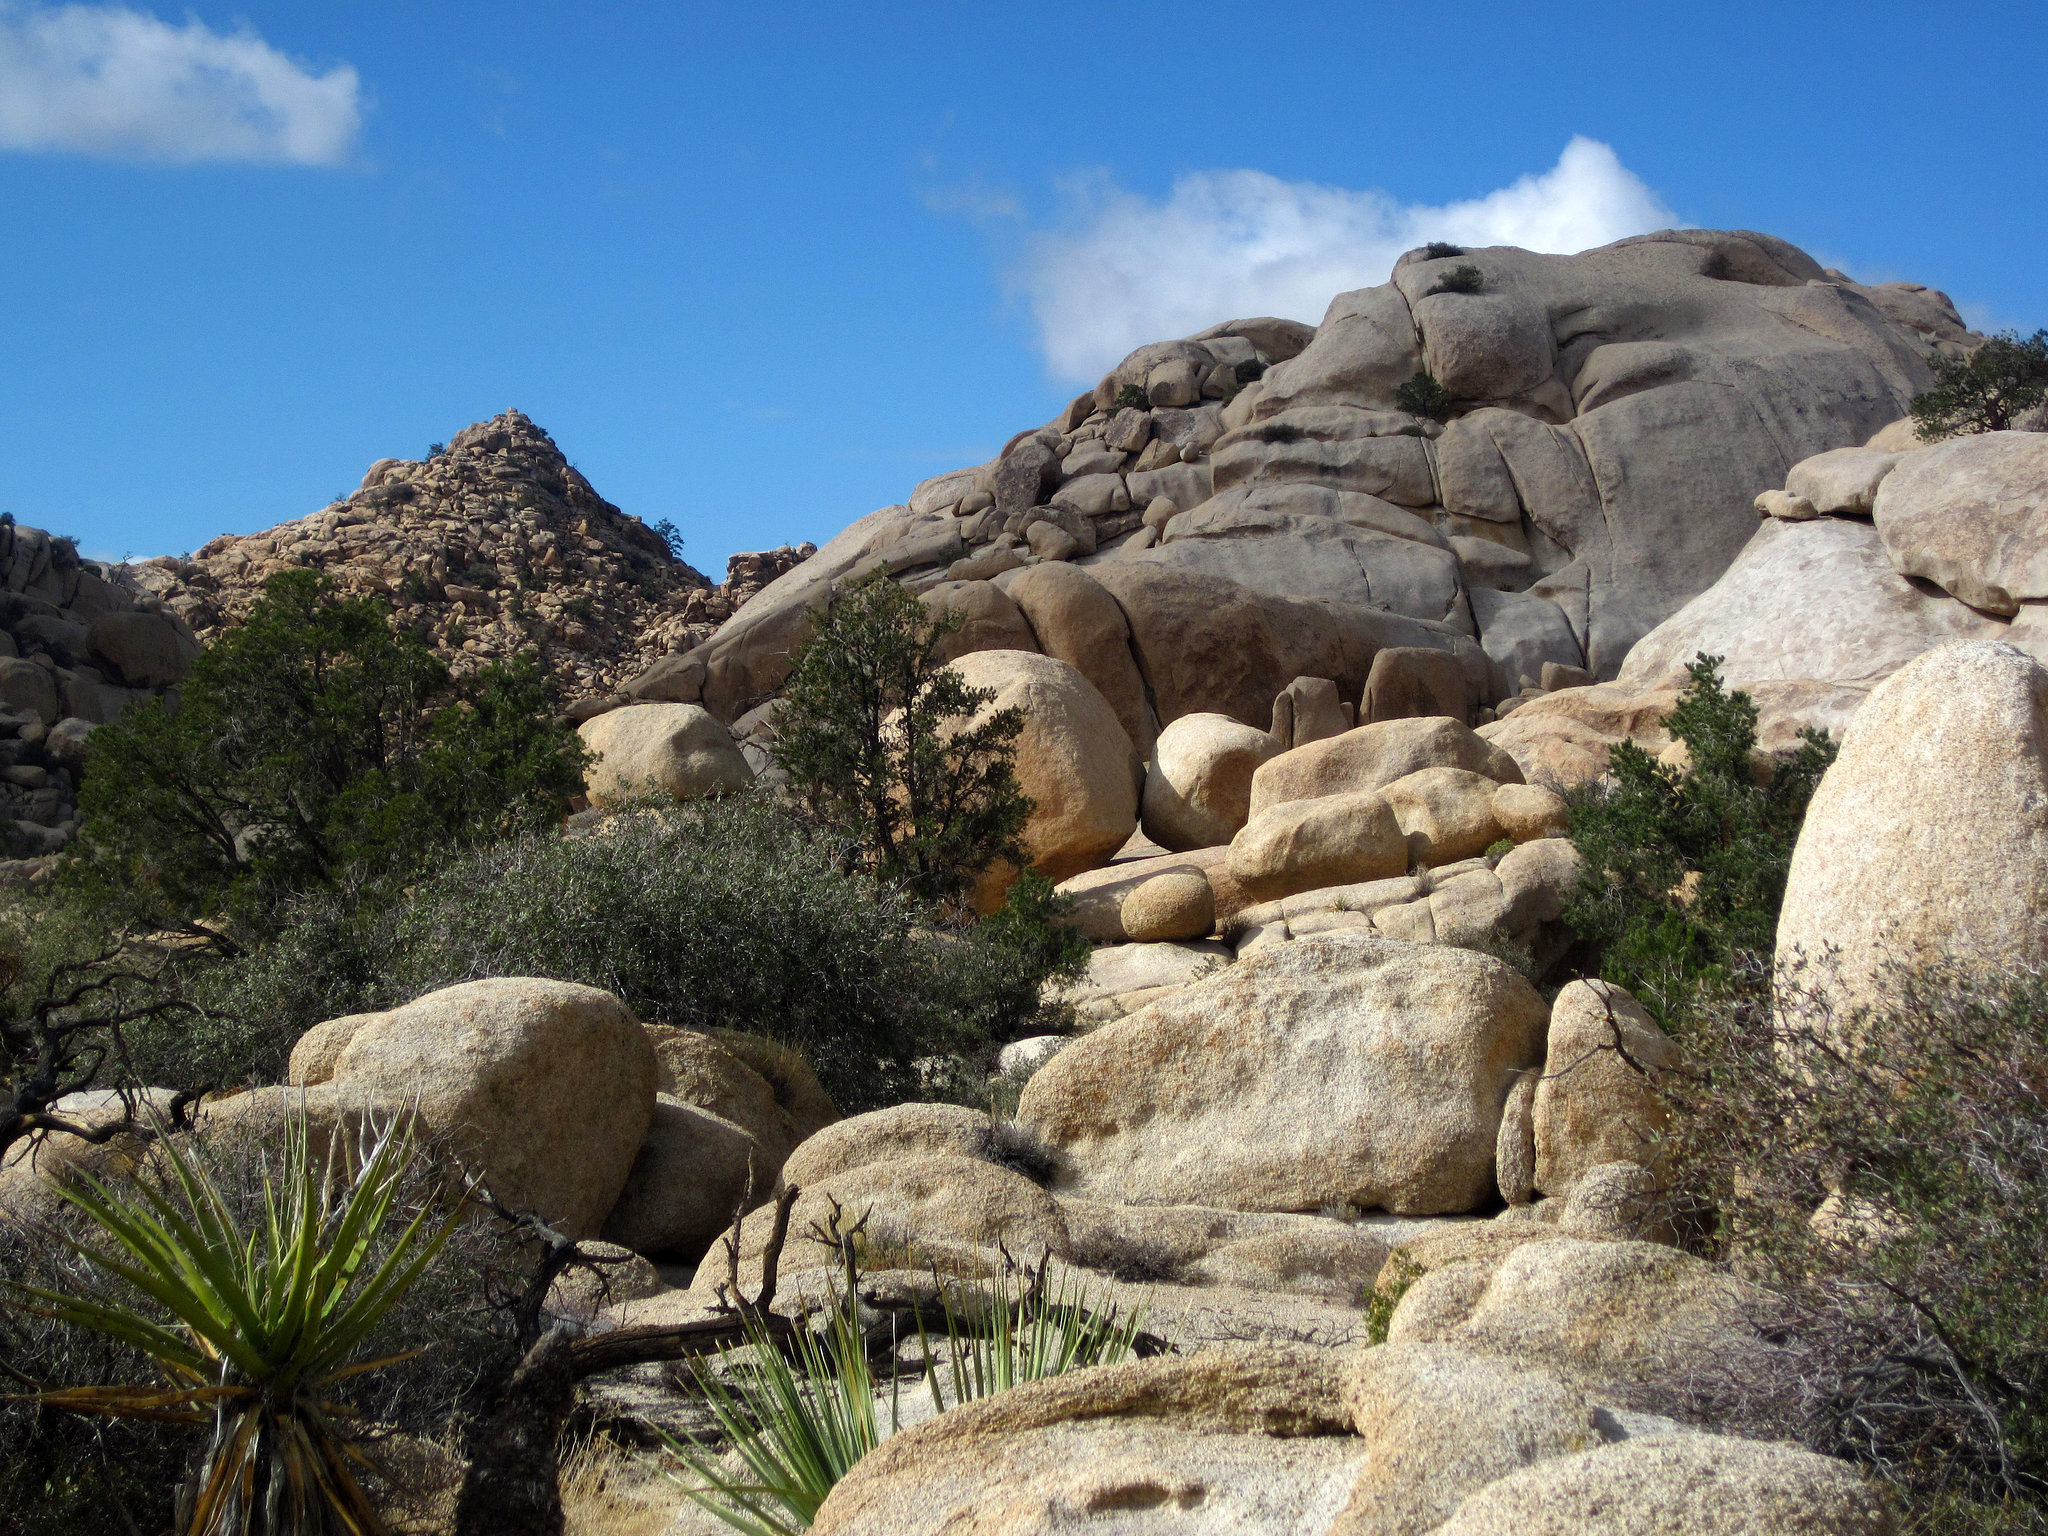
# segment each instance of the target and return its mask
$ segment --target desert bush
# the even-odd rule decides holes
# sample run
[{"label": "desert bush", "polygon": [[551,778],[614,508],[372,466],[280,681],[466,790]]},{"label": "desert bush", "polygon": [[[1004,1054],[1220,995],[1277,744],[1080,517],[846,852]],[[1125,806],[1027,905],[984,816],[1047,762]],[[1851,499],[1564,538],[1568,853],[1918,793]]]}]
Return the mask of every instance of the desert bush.
[{"label": "desert bush", "polygon": [[218,1017],[138,1040],[138,1068],[216,1081],[277,1077],[297,1035],[326,1017],[394,1006],[439,987],[488,976],[532,975],[598,986],[619,995],[644,1019],[700,1029],[727,1028],[770,1037],[804,1051],[839,1107],[850,1112],[896,1101],[912,1092],[919,1058],[980,1052],[1029,1029],[1048,964],[1043,951],[930,927],[919,902],[874,878],[838,868],[843,839],[760,796],[617,815],[586,836],[533,835],[460,855],[414,887],[396,910],[368,912],[329,896],[301,906],[296,922],[270,944],[203,977],[197,992]]},{"label": "desert bush", "polygon": [[1423,259],[1433,260],[1459,256],[1465,254],[1464,248],[1445,242],[1429,242],[1422,250]]},{"label": "desert bush", "polygon": [[776,717],[776,757],[811,813],[847,832],[847,862],[932,903],[955,900],[997,859],[1023,862],[1020,834],[1033,806],[1014,776],[1016,741],[1024,723],[1021,710],[1004,708],[968,725],[966,718],[995,697],[992,690],[971,688],[939,655],[940,642],[963,622],[956,612],[935,617],[890,577],[879,573],[839,596],[798,655]]},{"label": "desert bush", "polygon": [[1600,975],[1628,989],[1667,1024],[1701,982],[1728,977],[1771,951],[1794,843],[1812,792],[1836,751],[1824,735],[1808,730],[1794,754],[1760,767],[1756,752],[1756,707],[1747,694],[1722,688],[1718,658],[1701,655],[1688,666],[1690,681],[1665,725],[1691,756],[1683,767],[1661,764],[1633,742],[1623,741],[1610,752],[1608,779],[1573,797],[1571,837],[1584,861],[1584,873],[1565,911],[1566,922],[1600,949]]},{"label": "desert bush", "polygon": [[199,657],[175,708],[160,700],[143,703],[93,734],[80,800],[84,823],[71,878],[83,896],[117,919],[214,935],[223,919],[240,941],[274,932],[280,907],[308,891],[353,887],[358,894],[411,877],[449,847],[502,836],[553,821],[580,787],[582,752],[573,735],[551,723],[546,689],[535,661],[490,668],[459,684],[420,638],[394,628],[386,606],[368,598],[342,598],[310,570],[272,576],[250,618]]},{"label": "desert bush", "polygon": [[1117,409],[1130,408],[1145,410],[1150,408],[1149,396],[1143,387],[1135,384],[1127,384],[1120,387],[1115,396],[1113,404]]},{"label": "desert bush", "polygon": [[1765,1288],[1765,1321],[1780,1346],[1774,1366],[1756,1379],[1727,1384],[1728,1408],[1759,1432],[1795,1436],[1815,1449],[1868,1464],[1912,1496],[1923,1532],[2048,1531],[2048,1295],[2040,1284],[2041,1255],[2048,1252],[2048,978],[2026,973],[1894,968],[1875,1006],[1847,1013],[1831,999],[1825,961],[1764,984],[1759,973],[1703,994],[1678,1022],[1684,1062],[1662,1085],[1675,1114],[1668,1140],[1681,1215],[1701,1246]]},{"label": "desert bush", "polygon": [[1479,268],[1469,265],[1460,265],[1443,274],[1428,291],[1425,296],[1440,294],[1475,294],[1482,291],[1484,279]]},{"label": "desert bush", "polygon": [[1240,361],[1233,368],[1234,381],[1239,385],[1244,385],[1262,378],[1267,370],[1267,364],[1254,358]]},{"label": "desert bush", "polygon": [[1419,369],[1410,379],[1395,390],[1395,403],[1398,408],[1413,415],[1440,422],[1448,421],[1454,405],[1451,395],[1427,369]]},{"label": "desert bush", "polygon": [[1911,408],[1921,440],[1932,441],[1954,434],[1969,434],[2010,429],[2022,414],[2048,400],[2048,329],[2022,340],[2015,331],[1992,336],[1966,358],[1937,358],[1933,361],[1934,387],[1912,399]]}]

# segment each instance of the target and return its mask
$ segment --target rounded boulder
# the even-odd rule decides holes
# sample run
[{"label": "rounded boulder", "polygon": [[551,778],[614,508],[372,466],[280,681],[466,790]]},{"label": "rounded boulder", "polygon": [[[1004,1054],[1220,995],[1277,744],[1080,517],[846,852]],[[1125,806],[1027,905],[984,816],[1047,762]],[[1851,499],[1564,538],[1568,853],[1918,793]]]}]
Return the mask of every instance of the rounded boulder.
[{"label": "rounded boulder", "polygon": [[1221,714],[1203,712],[1183,716],[1167,725],[1159,734],[1145,782],[1142,812],[1146,835],[1165,849],[1180,851],[1226,844],[1244,826],[1250,811],[1252,777],[1259,767],[1281,751],[1281,742],[1271,734]]},{"label": "rounded boulder", "polygon": [[728,728],[701,705],[681,703],[647,703],[611,710],[581,724],[577,733],[596,759],[586,770],[587,795],[593,807],[616,808],[653,795],[691,800],[746,789],[754,778]]}]

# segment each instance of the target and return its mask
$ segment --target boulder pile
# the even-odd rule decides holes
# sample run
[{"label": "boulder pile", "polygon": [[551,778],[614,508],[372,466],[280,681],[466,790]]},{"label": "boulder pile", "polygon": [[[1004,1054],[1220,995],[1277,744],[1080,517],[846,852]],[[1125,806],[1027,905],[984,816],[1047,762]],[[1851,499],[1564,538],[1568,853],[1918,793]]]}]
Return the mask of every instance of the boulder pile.
[{"label": "boulder pile", "polygon": [[76,790],[91,732],[138,699],[167,695],[183,680],[200,651],[198,641],[184,620],[134,581],[132,568],[81,559],[74,542],[0,516],[0,882],[41,879],[78,829]]}]

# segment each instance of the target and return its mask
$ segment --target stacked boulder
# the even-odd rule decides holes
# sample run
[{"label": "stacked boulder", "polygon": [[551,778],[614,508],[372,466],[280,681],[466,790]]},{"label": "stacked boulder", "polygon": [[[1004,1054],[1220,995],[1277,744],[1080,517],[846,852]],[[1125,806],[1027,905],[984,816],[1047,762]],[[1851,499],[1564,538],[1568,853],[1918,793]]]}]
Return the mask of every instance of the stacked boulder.
[{"label": "stacked boulder", "polygon": [[90,734],[138,700],[169,695],[187,674],[200,648],[185,621],[131,581],[128,568],[80,559],[73,541],[0,518],[0,880],[38,879],[78,830],[77,787]]}]

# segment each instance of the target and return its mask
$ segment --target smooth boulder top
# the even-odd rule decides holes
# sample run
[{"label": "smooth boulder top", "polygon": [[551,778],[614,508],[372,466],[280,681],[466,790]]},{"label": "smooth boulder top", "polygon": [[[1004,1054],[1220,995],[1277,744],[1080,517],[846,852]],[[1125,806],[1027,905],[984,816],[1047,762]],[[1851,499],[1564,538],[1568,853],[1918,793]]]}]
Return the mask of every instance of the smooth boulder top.
[{"label": "smooth boulder top", "polygon": [[683,703],[646,703],[610,710],[582,723],[577,734],[596,759],[586,771],[587,794],[593,807],[616,808],[650,796],[696,799],[737,791],[751,786],[754,778],[729,729],[701,706]]},{"label": "smooth boulder top", "polygon": [[2007,431],[1959,437],[1905,455],[1884,479],[1874,498],[1874,522],[1895,568],[1904,575],[1926,578],[1975,608],[2009,617],[2023,601],[2048,598],[2048,434]]},{"label": "smooth boulder top", "polygon": [[1513,758],[1457,720],[1447,717],[1416,717],[1369,724],[1280,753],[1261,765],[1253,775],[1249,813],[1255,817],[1268,808],[1287,802],[1381,788],[1424,768],[1451,767],[1478,773],[1498,783],[1522,783],[1522,775]]},{"label": "smooth boulder top", "polygon": [[1021,837],[1035,870],[1055,882],[1106,863],[1136,830],[1141,763],[1123,726],[1102,694],[1074,666],[1049,656],[1013,651],[981,651],[959,658],[950,665],[968,686],[995,693],[976,718],[1012,707],[1024,712],[1015,762],[1018,783],[1035,805]]},{"label": "smooth boulder top", "polygon": [[1792,856],[1777,935],[1777,974],[1834,990],[1838,1004],[1882,1006],[1892,990],[1884,981],[1887,968],[1963,959],[1974,965],[2029,967],[2048,963],[2048,813],[2048,669],[2010,645],[1956,641],[1930,650],[1879,685],[1850,724],[1838,756],[1813,795]]},{"label": "smooth boulder top", "polygon": [[1495,1141],[1504,1098],[1515,1073],[1540,1057],[1546,1013],[1540,995],[1502,962],[1465,950],[1335,932],[1263,949],[1077,1041],[1040,1069],[1023,1090],[1017,1120],[1058,1154],[1062,1188],[1091,1198],[1208,1205],[1240,1210],[1311,1211],[1340,1202],[1412,1215],[1465,1211],[1490,1192]]},{"label": "smooth boulder top", "polygon": [[1280,751],[1282,745],[1272,734],[1217,713],[1196,713],[1172,721],[1159,734],[1144,786],[1143,813],[1146,834],[1167,849],[1179,851],[1226,844],[1249,816],[1252,777],[1257,768]]}]

